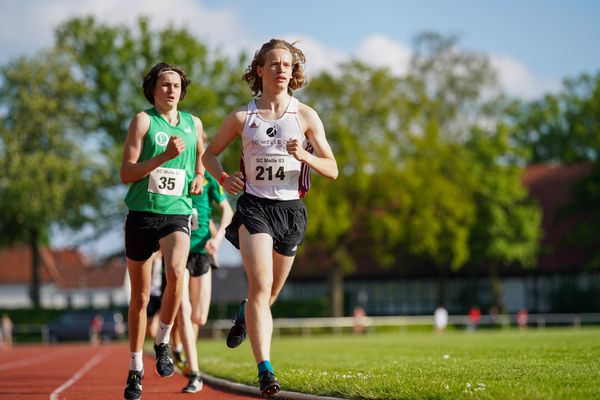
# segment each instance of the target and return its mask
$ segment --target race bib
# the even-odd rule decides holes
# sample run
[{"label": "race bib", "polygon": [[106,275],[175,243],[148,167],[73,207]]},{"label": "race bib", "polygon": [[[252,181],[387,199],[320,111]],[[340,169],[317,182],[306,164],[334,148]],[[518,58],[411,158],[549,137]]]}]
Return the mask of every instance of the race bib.
[{"label": "race bib", "polygon": [[181,196],[185,185],[185,179],[186,173],[184,169],[167,168],[159,167],[150,173],[149,180],[148,191],[153,193],[166,195]]},{"label": "race bib", "polygon": [[262,155],[260,156],[253,156],[251,160],[251,175],[253,184],[259,186],[285,185],[289,185],[290,181],[290,155]]}]

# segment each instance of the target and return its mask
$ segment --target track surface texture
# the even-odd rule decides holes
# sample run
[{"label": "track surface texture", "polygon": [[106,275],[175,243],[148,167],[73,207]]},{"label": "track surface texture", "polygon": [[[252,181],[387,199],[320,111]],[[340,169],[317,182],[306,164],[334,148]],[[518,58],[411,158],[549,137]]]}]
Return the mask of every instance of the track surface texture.
[{"label": "track surface texture", "polygon": [[[47,399],[54,400],[103,400],[122,399],[125,382],[127,378],[128,355],[129,351],[126,343],[113,343],[93,347],[87,344],[36,345],[18,345],[7,351],[0,352],[0,399],[29,400]],[[145,375],[143,381],[143,400],[182,400],[187,398],[201,400],[233,400],[256,399],[256,396],[234,393],[213,387],[205,382],[202,390],[196,394],[181,393],[181,389],[187,384],[187,377],[176,374],[168,378],[160,378],[154,374],[154,358],[144,354]]]}]

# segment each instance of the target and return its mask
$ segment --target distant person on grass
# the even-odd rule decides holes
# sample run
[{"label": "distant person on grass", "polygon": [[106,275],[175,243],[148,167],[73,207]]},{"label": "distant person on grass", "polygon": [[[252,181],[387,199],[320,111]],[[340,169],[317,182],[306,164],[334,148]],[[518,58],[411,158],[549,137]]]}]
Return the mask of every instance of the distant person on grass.
[{"label": "distant person on grass", "polygon": [[174,374],[173,363],[169,351],[169,336],[180,303],[185,266],[190,244],[190,223],[192,211],[191,194],[201,194],[204,169],[200,161],[203,149],[202,134],[202,124],[199,118],[178,110],[178,102],[184,98],[188,87],[191,82],[180,67],[160,62],[144,77],[142,87],[144,95],[153,107],[138,113],[131,122],[125,142],[120,174],[122,182],[130,185],[125,201],[129,210],[125,222],[125,243],[128,271],[131,283],[131,298],[129,306],[129,337],[130,351],[129,372],[124,393],[125,400],[136,400],[141,398],[143,373],[142,350],[147,324],[146,308],[150,297],[151,276],[154,253],[160,249],[163,255],[166,283],[161,306],[159,327],[155,338],[156,372],[159,376],[168,377]]},{"label": "distant person on grass", "polygon": [[439,304],[437,308],[435,309],[434,314],[434,322],[435,328],[437,332],[441,333],[445,331],[448,324],[448,312],[444,306],[442,305],[444,304]]},{"label": "distant person on grass", "polygon": [[[302,199],[309,189],[311,168],[324,177],[337,179],[338,169],[321,120],[315,111],[292,96],[292,91],[300,88],[307,82],[303,67],[306,58],[300,49],[283,40],[272,39],[258,50],[242,79],[248,83],[255,97],[247,106],[242,106],[227,116],[218,132],[205,151],[203,161],[209,172],[219,180],[225,190],[232,195],[245,191],[238,200],[232,223],[226,228],[226,238],[240,250],[249,286],[247,302],[242,302],[236,321],[227,341],[229,347],[236,347],[242,342],[247,330],[258,369],[260,391],[263,396],[274,396],[280,389],[270,359],[270,354],[273,325],[270,307],[283,287],[292,266],[297,250],[305,235],[307,215]],[[242,142],[241,170],[228,175],[223,169],[217,157],[239,136]]]},{"label": "distant person on grass", "polygon": [[479,307],[477,306],[472,306],[468,313],[469,317],[469,326],[468,330],[471,332],[475,331],[479,325],[481,321],[481,312]]}]

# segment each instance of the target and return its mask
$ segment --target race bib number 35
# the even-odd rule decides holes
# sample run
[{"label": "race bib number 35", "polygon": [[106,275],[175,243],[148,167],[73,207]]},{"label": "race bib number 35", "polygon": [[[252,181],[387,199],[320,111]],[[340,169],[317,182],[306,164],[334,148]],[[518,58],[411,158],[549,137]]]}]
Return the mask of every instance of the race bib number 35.
[{"label": "race bib number 35", "polygon": [[266,155],[262,156],[254,156],[251,161],[252,177],[252,182],[256,185],[288,185],[290,181],[289,171],[290,169],[290,157],[282,155]]},{"label": "race bib number 35", "polygon": [[185,183],[185,170],[172,168],[157,168],[150,174],[149,178],[148,191],[153,193],[167,195],[178,196],[182,195]]}]

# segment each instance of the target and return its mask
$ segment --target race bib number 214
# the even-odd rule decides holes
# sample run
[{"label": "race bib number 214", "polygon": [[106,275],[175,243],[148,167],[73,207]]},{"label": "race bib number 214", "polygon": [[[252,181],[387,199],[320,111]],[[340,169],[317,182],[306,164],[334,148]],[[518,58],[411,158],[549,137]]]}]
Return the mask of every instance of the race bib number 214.
[{"label": "race bib number 214", "polygon": [[254,156],[251,160],[251,169],[253,172],[252,179],[252,183],[256,185],[289,185],[290,181],[290,176],[285,172],[290,170],[290,157],[285,155],[267,155],[265,156]]}]

